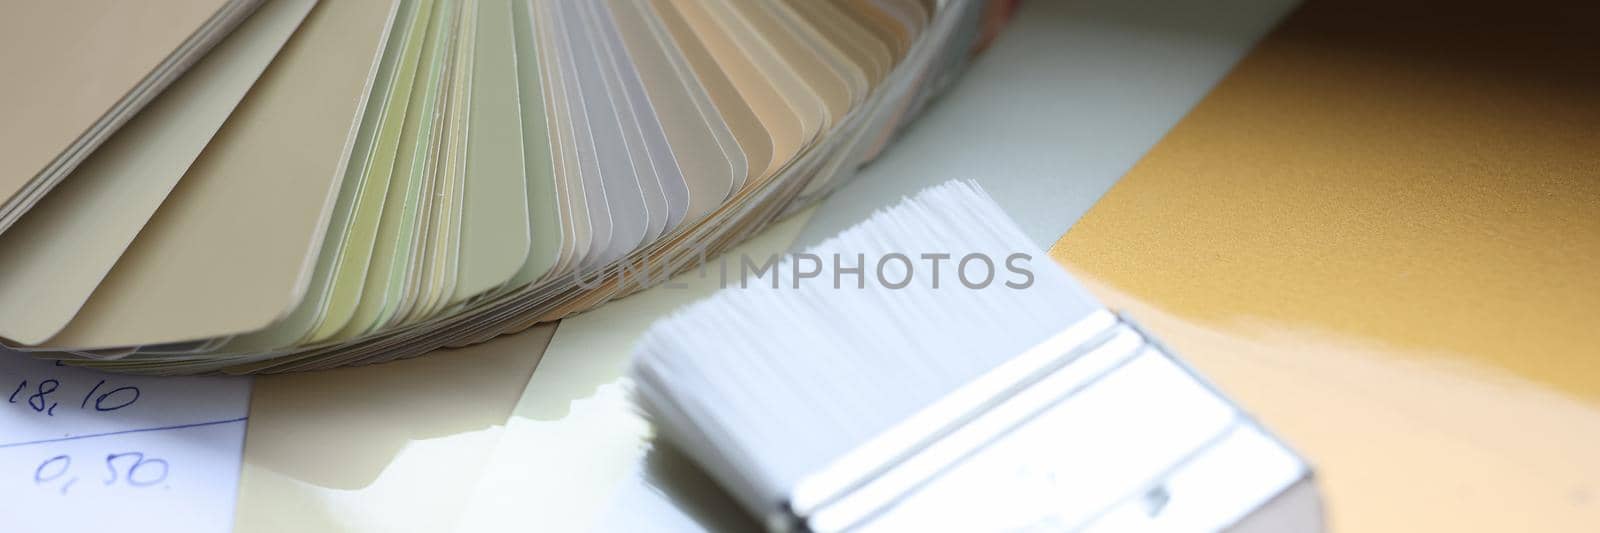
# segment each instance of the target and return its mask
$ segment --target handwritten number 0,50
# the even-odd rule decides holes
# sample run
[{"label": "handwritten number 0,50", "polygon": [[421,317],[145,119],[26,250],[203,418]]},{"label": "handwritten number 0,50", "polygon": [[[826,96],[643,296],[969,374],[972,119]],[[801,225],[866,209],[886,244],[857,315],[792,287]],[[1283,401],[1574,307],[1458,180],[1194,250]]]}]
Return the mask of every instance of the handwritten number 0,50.
[{"label": "handwritten number 0,50", "polygon": [[[107,486],[116,485],[120,480],[128,486],[139,488],[154,486],[164,482],[170,473],[170,465],[165,459],[147,457],[143,452],[108,453],[105,459],[107,477],[101,481]],[[43,485],[65,479],[72,466],[71,456],[63,454],[46,459],[35,468],[33,476],[35,485]],[[78,478],[74,476],[61,483],[58,489],[61,494],[65,495]]]}]

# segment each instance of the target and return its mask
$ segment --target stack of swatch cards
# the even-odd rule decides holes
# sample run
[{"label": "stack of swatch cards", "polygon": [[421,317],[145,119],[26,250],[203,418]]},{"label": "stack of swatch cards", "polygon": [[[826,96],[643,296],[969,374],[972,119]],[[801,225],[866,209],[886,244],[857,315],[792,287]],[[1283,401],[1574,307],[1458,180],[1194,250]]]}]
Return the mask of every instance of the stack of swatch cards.
[{"label": "stack of swatch cards", "polygon": [[885,147],[898,129],[963,65],[996,6],[980,0],[186,0],[161,3],[24,2],[0,19],[0,46],[33,52],[2,57],[0,165],[0,337],[10,347],[83,365],[137,373],[280,372],[379,362],[477,342],[588,309],[690,268],[840,183]]}]

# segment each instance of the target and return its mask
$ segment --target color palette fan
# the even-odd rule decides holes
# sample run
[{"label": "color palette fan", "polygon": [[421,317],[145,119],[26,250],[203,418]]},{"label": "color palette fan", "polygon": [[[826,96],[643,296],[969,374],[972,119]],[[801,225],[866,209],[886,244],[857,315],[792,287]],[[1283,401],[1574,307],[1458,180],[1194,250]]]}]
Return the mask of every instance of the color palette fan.
[{"label": "color palette fan", "polygon": [[6,56],[0,64],[17,83],[2,84],[1,179],[0,336],[11,347],[82,365],[137,373],[282,372],[386,361],[484,340],[597,306],[740,241],[789,211],[829,191],[885,147],[896,131],[959,71],[1002,3],[967,0],[601,0],[579,2],[476,0],[185,0],[160,4],[112,3],[91,9],[74,2],[37,3],[0,23],[0,45],[15,50],[76,43],[70,59]]}]

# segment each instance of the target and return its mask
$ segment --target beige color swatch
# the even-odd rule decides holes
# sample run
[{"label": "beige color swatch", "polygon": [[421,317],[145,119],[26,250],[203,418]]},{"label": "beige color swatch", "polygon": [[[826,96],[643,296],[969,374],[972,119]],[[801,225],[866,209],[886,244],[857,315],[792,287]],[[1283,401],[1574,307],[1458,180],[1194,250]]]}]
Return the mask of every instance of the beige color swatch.
[{"label": "beige color swatch", "polygon": [[[882,8],[877,0],[834,0],[834,4],[842,8],[845,13],[857,19],[866,26],[881,40],[890,47],[896,60],[904,58],[910,47],[914,38],[914,27]],[[911,8],[907,5],[902,7]]]},{"label": "beige color swatch", "polygon": [[[651,0],[654,11],[670,34],[672,39],[691,67],[699,83],[707,92],[716,108],[726,121],[747,161],[747,175],[736,181],[733,186],[736,192],[745,182],[768,174],[780,150],[775,134],[756,110],[756,106],[743,95],[726,72],[717,63],[709,44],[702,42],[691,26],[670,0]],[[789,150],[786,143],[781,150]]]},{"label": "beige color swatch", "polygon": [[314,9],[297,32],[90,299],[78,316],[48,344],[59,347],[94,348],[173,342],[230,335],[260,329],[285,315],[303,295],[347,158],[351,141],[396,2],[325,2]]},{"label": "beige color swatch", "polygon": [[305,17],[317,0],[268,2],[94,152],[69,177],[0,237],[0,287],[0,337],[23,344],[41,343],[60,331],[72,318]]},{"label": "beige color swatch", "polygon": [[1600,520],[1600,315],[1600,166],[1595,165],[1600,139],[1600,44],[1593,37],[1600,15],[1589,3],[1540,0],[1508,7],[1500,3],[1349,0],[1307,3],[1251,53],[1064,236],[1051,253],[1095,285],[1107,302],[1131,313],[1315,463],[1334,531],[1588,531]]},{"label": "beige color swatch", "polygon": [[842,48],[864,71],[869,80],[869,85],[875,87],[887,76],[894,62],[893,53],[888,46],[871,34],[867,28],[830,3],[804,0],[786,0],[787,5],[830,40],[840,44]]},{"label": "beige color swatch", "polygon": [[[660,22],[646,15],[648,6],[636,0],[611,0],[610,10],[636,66],[689,188],[689,206],[685,221],[695,221],[708,214],[725,200],[735,179],[743,179],[744,169],[734,169],[731,155],[720,146],[715,128],[728,129],[721,120],[708,121],[693,93],[704,89],[689,85],[693,73],[687,72],[687,62],[670,56],[678,53],[664,34],[665,28],[654,27]],[[676,70],[675,60],[682,63],[683,72]],[[742,159],[743,155],[735,146],[735,154]]]},{"label": "beige color swatch", "polygon": [[865,63],[850,50],[850,44],[843,40],[837,40],[809,19],[797,12],[788,3],[774,2],[766,8],[801,42],[815,50],[819,60],[836,74],[849,96],[848,106],[853,107],[862,104],[871,91],[866,75]]},{"label": "beige color swatch", "polygon": [[321,246],[306,295],[290,314],[266,329],[230,338],[220,352],[236,354],[277,351],[316,341],[314,331],[321,325],[347,317],[332,300],[339,291],[341,269],[364,252],[359,243],[375,223],[369,209],[363,210],[373,192],[375,181],[369,169],[383,164],[384,155],[392,155],[392,143],[381,142],[393,136],[384,133],[399,129],[388,124],[389,108],[404,98],[393,98],[397,78],[404,77],[408,80],[413,62],[406,62],[414,46],[408,46],[418,22],[419,2],[402,0],[389,36],[351,152],[350,161]]},{"label": "beige color swatch", "polygon": [[11,2],[6,7],[6,15],[0,18],[0,49],[9,51],[0,58],[0,68],[8,82],[0,85],[0,114],[8,118],[0,124],[0,146],[5,148],[0,161],[0,198],[12,198],[99,123],[200,29],[231,3],[226,0],[174,0],[158,7],[140,2],[99,2],[67,0],[52,2]]},{"label": "beige color swatch", "polygon": [[740,20],[764,39],[787,66],[791,68],[803,85],[809,88],[823,105],[829,125],[837,124],[851,108],[854,100],[843,74],[832,67],[822,56],[823,51],[805,40],[796,32],[784,25],[771,6],[753,2],[728,2],[729,7],[738,14]]},{"label": "beige color swatch", "polygon": [[708,19],[695,28],[702,38],[719,44],[713,48],[720,65],[731,72],[736,85],[747,98],[757,94],[754,101],[774,107],[769,109],[758,106],[758,112],[775,132],[785,132],[780,136],[775,134],[775,152],[774,165],[769,166],[769,174],[779,172],[813,144],[823,129],[826,115],[820,98],[800,79],[798,73],[781,59],[763,37],[742,21],[728,3],[715,0],[698,6]]},{"label": "beige color swatch", "polygon": [[[936,8],[930,0],[869,0],[870,8],[878,10],[900,26],[905,28],[913,40],[926,29]],[[987,8],[996,8],[993,2]]]}]

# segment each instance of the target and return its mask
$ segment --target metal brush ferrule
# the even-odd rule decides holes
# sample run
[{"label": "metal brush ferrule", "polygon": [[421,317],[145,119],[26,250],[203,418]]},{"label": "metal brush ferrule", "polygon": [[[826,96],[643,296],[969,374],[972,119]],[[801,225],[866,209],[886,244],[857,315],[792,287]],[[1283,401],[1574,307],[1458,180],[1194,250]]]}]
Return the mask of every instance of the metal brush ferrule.
[{"label": "metal brush ferrule", "polygon": [[892,531],[1163,531],[1322,532],[1321,504],[1308,466],[1293,452],[1131,323],[1103,309],[974,380],[803,480],[794,488],[784,509],[768,520],[773,529],[820,533]]}]

